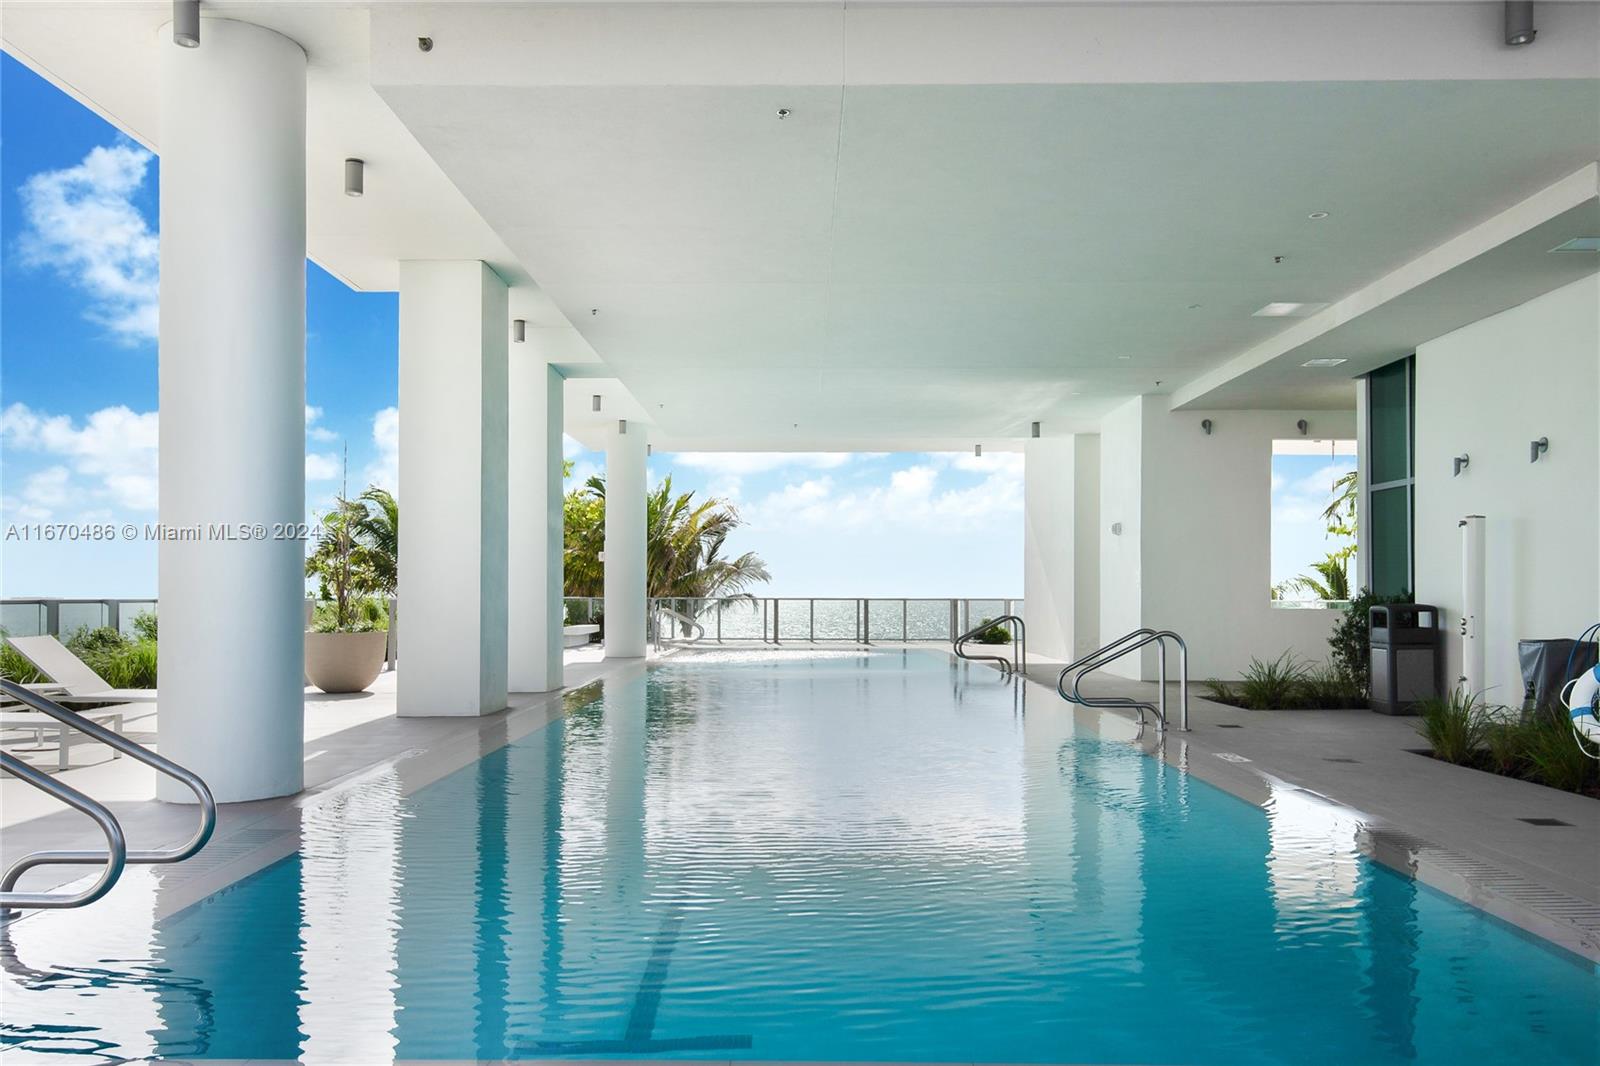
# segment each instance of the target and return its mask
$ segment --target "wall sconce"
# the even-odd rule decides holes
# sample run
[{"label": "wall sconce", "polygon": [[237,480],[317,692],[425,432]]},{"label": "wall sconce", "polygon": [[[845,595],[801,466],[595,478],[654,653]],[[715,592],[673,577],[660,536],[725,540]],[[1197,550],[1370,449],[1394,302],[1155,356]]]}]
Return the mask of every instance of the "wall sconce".
[{"label": "wall sconce", "polygon": [[517,343],[524,343],[526,338],[526,321],[522,319],[514,319],[512,325],[513,341]]},{"label": "wall sconce", "polygon": [[1453,476],[1458,476],[1469,466],[1470,460],[1470,455],[1464,454],[1454,457],[1453,462]]},{"label": "wall sconce", "polygon": [[1030,436],[1034,439],[1039,439],[1041,436],[1041,422],[1037,421],[1032,421],[1030,429]]},{"label": "wall sconce", "polygon": [[601,411],[602,405],[602,398],[600,394],[594,394],[592,397],[592,411],[597,413]]},{"label": "wall sconce", "polygon": [[1306,436],[1308,433],[1309,425],[1308,421],[1304,419],[1299,419],[1296,424],[1297,428],[1302,436]]},{"label": "wall sconce", "polygon": [[1203,419],[1200,424],[1203,431],[1206,435],[1211,435],[1213,430],[1213,422],[1209,419]]},{"label": "wall sconce", "polygon": [[173,7],[173,42],[182,47],[193,49],[200,46],[200,25],[199,0],[174,0]]},{"label": "wall sconce", "polygon": [[1530,463],[1536,463],[1542,454],[1548,451],[1549,445],[1548,437],[1542,437],[1530,442]]},{"label": "wall sconce", "polygon": [[364,195],[364,160],[357,158],[346,158],[344,162],[344,192],[348,197],[359,198]]}]

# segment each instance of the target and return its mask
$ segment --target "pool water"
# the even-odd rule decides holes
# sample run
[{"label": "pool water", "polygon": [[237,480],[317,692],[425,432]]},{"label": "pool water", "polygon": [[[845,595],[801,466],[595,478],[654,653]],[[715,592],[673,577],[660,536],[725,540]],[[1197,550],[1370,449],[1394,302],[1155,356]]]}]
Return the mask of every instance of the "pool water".
[{"label": "pool water", "polygon": [[799,659],[668,660],[540,730],[408,795],[382,773],[307,814],[301,851],[187,910],[109,943],[19,943],[36,975],[7,975],[4,1036],[15,1047],[111,1058],[153,1055],[362,1063],[395,1058],[555,1058],[655,1056],[731,1059],[1167,1063],[1592,1063],[1600,1059],[1598,970],[1359,855],[1350,814],[1288,788],[1262,810],[1138,751],[1123,720],[1078,712],[1037,688],[1022,707],[1012,687],[932,653],[836,654]]}]

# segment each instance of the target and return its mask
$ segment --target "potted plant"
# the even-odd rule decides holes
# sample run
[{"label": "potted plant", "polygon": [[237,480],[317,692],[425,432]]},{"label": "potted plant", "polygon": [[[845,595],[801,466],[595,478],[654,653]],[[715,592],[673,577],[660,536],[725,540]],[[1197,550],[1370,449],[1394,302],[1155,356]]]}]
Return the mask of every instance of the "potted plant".
[{"label": "potted plant", "polygon": [[387,639],[385,610],[371,595],[382,587],[381,561],[362,535],[370,519],[365,501],[337,498],[335,507],[322,516],[317,547],[306,559],[306,575],[318,579],[318,604],[305,639],[306,675],[313,684],[328,694],[355,692],[367,689],[382,670]]},{"label": "potted plant", "polygon": [[975,643],[986,645],[1004,645],[1011,643],[1012,637],[1009,629],[1004,624],[994,623],[992,619],[984,618],[980,624],[987,626],[973,638]]}]

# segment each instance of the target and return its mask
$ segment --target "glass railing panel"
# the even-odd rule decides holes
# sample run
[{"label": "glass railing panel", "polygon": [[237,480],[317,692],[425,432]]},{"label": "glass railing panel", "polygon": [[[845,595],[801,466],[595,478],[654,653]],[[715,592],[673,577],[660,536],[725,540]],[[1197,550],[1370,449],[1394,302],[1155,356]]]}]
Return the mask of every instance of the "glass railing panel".
[{"label": "glass railing panel", "polygon": [[907,640],[948,641],[952,639],[949,600],[939,599],[935,600],[911,600],[907,602]]},{"label": "glass railing panel", "polygon": [[59,607],[58,628],[60,639],[65,640],[75,634],[81,629],[95,629],[108,625],[109,619],[109,606],[102,602],[74,603],[62,602]]},{"label": "glass railing panel", "polygon": [[815,639],[819,641],[855,641],[859,639],[858,626],[858,601],[853,599],[819,599],[814,601],[815,623]]},{"label": "glass railing panel", "polygon": [[132,638],[136,636],[135,621],[140,615],[147,614],[155,616],[157,612],[157,605],[155,601],[120,601],[119,606],[119,630],[124,636]]},{"label": "glass railing panel", "polygon": [[811,623],[810,608],[811,600],[783,598],[773,601],[777,606],[776,632],[780,641],[803,642],[809,640]]},{"label": "glass railing panel", "polygon": [[[764,639],[763,624],[763,600],[758,599],[753,601],[733,601],[721,605],[720,635],[722,640],[758,641]],[[709,638],[717,639],[718,629],[714,606],[710,619],[705,622]]]},{"label": "glass railing panel", "polygon": [[906,601],[899,599],[879,599],[867,601],[869,639],[873,641],[899,641],[904,639],[904,628],[906,621]]},{"label": "glass railing panel", "polygon": [[43,603],[34,602],[0,604],[0,628],[4,629],[5,634],[12,636],[34,636],[44,634],[46,625],[46,609]]}]

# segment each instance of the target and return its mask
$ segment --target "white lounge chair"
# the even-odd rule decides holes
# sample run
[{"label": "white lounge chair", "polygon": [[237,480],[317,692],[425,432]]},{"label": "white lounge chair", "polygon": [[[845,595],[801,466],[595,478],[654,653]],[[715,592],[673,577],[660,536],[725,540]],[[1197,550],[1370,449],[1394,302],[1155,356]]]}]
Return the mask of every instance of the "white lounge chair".
[{"label": "white lounge chair", "polygon": [[52,635],[23,637],[5,637],[8,643],[50,680],[50,684],[32,686],[45,695],[63,704],[104,703],[157,703],[157,689],[115,689]]},{"label": "white lounge chair", "polygon": [[[28,710],[21,703],[9,703],[0,708],[0,730],[20,730],[32,732],[34,746],[43,746],[45,731],[52,730],[56,733],[58,752],[58,770],[66,770],[69,765],[69,750],[71,744],[91,739],[71,726],[36,711]],[[85,717],[121,734],[125,729],[122,709],[114,707],[82,712]],[[121,758],[121,753],[113,748],[113,758]]]}]

